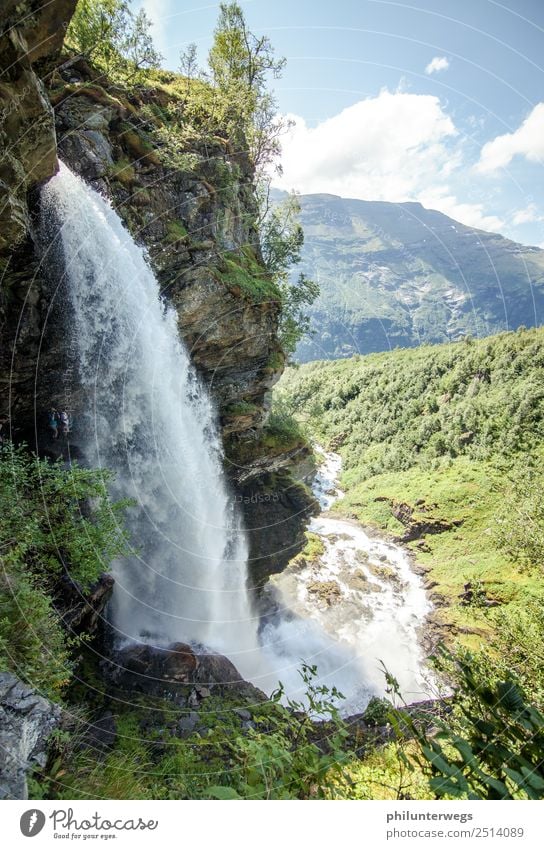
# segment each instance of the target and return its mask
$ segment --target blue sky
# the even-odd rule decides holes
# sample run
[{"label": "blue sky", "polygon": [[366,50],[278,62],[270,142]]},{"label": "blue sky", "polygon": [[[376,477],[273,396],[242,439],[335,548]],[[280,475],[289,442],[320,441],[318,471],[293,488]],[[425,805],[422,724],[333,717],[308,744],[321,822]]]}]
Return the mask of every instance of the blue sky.
[{"label": "blue sky", "polygon": [[[468,224],[499,232],[524,243],[544,245],[544,0],[413,0],[335,0],[249,0],[241,3],[251,30],[269,36],[278,54],[287,58],[285,74],[274,86],[280,111],[291,116],[295,124],[284,142],[282,187],[308,191],[324,191],[372,200],[418,200]],[[180,0],[136,0],[135,5],[144,5],[154,23],[154,38],[169,68],[177,69],[180,50],[196,41],[203,62],[210,45],[219,4]]]}]

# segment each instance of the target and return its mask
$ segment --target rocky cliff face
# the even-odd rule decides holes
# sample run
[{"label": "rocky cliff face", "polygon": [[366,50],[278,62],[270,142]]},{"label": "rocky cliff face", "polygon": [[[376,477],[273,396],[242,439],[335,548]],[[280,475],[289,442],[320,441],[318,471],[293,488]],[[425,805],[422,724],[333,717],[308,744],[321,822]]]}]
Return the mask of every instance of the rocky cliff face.
[{"label": "rocky cliff face", "polygon": [[57,167],[54,114],[40,75],[40,68],[44,69],[44,61],[57,55],[62,45],[66,24],[72,15],[78,0],[62,0],[44,4],[38,0],[7,0],[2,6],[0,42],[0,137],[3,151],[0,163],[0,186],[2,193],[0,212],[0,251],[11,250],[25,242],[29,228],[29,211],[26,194],[29,188],[53,175]]},{"label": "rocky cliff face", "polygon": [[32,190],[56,172],[57,156],[54,113],[42,77],[48,75],[48,63],[55,60],[61,48],[65,30],[78,0],[62,0],[44,4],[35,0],[7,0],[2,6],[0,17],[0,178],[0,391],[0,414],[18,413],[26,407],[26,419],[31,420],[33,366],[38,356],[41,320],[41,286],[35,279],[37,264],[31,233]]},{"label": "rocky cliff face", "polygon": [[[0,249],[2,280],[0,308],[0,415],[9,415],[12,435],[47,453],[58,449],[48,441],[44,414],[51,404],[62,405],[67,373],[73,383],[71,397],[75,405],[86,403],[79,391],[68,349],[69,320],[62,294],[48,278],[36,247],[35,223],[39,212],[39,186],[58,168],[58,157],[100,192],[108,196],[135,238],[146,247],[164,293],[177,310],[180,333],[216,402],[224,439],[228,472],[239,494],[250,534],[251,557],[266,571],[275,571],[288,561],[292,546],[273,542],[269,512],[265,522],[260,513],[270,487],[269,475],[288,468],[293,459],[291,446],[270,452],[262,436],[266,429],[271,389],[283,370],[284,358],[278,340],[279,296],[263,265],[255,226],[256,210],[251,162],[219,136],[174,155],[163,142],[174,95],[167,82],[127,90],[111,83],[82,60],[59,55],[63,33],[76,0],[58,0],[43,7],[30,2],[9,5],[2,37],[2,132],[6,150],[1,167],[3,228]],[[289,473],[283,475],[282,509],[275,528],[293,531],[296,541],[313,502],[299,491],[291,505]],[[297,454],[306,452],[306,446],[298,445]]]},{"label": "rocky cliff face", "polygon": [[9,673],[0,672],[0,748],[3,754],[0,770],[0,799],[27,799],[28,795],[26,776],[27,770],[38,767],[44,767],[47,756],[47,740],[51,733],[60,724],[61,714],[60,707],[49,702]]},{"label": "rocky cliff face", "polygon": [[[53,80],[51,95],[55,108],[59,155],[77,174],[110,198],[136,239],[147,247],[164,294],[177,309],[180,332],[200,373],[204,376],[217,402],[224,436],[248,432],[263,425],[268,407],[268,392],[282,372],[283,358],[277,338],[279,298],[260,261],[260,250],[254,226],[255,208],[251,166],[245,158],[231,152],[227,141],[220,140],[191,151],[191,167],[177,167],[158,145],[157,132],[162,123],[153,110],[167,107],[170,95],[162,88],[126,93],[95,75],[84,63],[77,63]],[[267,286],[252,286],[252,275],[261,276]]]}]

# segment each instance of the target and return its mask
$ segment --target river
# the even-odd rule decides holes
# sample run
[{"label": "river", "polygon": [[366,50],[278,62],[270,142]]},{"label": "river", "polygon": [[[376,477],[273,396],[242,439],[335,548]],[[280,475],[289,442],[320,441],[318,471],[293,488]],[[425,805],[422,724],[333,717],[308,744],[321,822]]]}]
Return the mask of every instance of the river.
[{"label": "river", "polygon": [[341,456],[316,447],[322,459],[311,487],[323,511],[311,521],[308,530],[319,537],[324,552],[313,559],[298,557],[285,571],[271,579],[272,592],[284,618],[309,622],[352,655],[352,668],[359,671],[361,686],[351,690],[346,707],[353,711],[363,709],[372,695],[386,695],[386,684],[382,663],[398,681],[405,701],[412,702],[428,698],[432,684],[421,642],[421,629],[431,608],[420,576],[414,571],[407,550],[348,519],[341,518],[329,510],[342,495],[338,482],[341,469]]}]

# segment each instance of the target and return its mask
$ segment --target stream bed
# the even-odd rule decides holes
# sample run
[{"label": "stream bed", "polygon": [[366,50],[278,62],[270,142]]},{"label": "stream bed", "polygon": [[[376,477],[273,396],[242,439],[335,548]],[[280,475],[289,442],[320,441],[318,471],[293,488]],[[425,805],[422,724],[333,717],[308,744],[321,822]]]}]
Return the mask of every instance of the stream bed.
[{"label": "stream bed", "polygon": [[[269,628],[267,636],[274,644],[275,653],[283,639],[286,655],[292,652],[297,643],[305,662],[317,664],[321,679],[330,686],[334,683],[346,696],[343,713],[362,711],[372,695],[386,695],[386,685],[383,666],[398,680],[404,699],[409,703],[429,698],[431,679],[420,640],[422,627],[431,608],[420,576],[413,570],[408,552],[400,546],[365,529],[357,522],[337,517],[329,508],[343,495],[337,486],[342,461],[338,455],[320,450],[323,458],[311,488],[324,511],[311,521],[308,530],[320,538],[324,551],[320,556],[311,559],[299,558],[280,574],[271,578],[270,587],[282,621]],[[331,661],[331,650],[336,658],[337,668]]]}]

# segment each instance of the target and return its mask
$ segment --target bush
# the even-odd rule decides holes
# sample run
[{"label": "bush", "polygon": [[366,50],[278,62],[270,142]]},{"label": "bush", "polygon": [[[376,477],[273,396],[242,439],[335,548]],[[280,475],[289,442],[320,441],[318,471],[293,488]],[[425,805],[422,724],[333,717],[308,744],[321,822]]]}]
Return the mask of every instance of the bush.
[{"label": "bush", "polygon": [[130,0],[79,0],[76,10],[68,27],[65,42],[68,47],[84,55],[113,78],[125,81],[138,81],[142,70],[159,67],[162,58],[154,47],[150,32],[151,22],[143,9],[134,15],[130,8]]},{"label": "bush", "polygon": [[415,754],[403,754],[406,761],[429,776],[429,785],[437,798],[500,799],[544,799],[544,715],[532,706],[516,682],[510,678],[493,684],[473,669],[470,655],[456,657],[445,651],[437,659],[437,666],[454,674],[454,710],[449,719],[435,718],[435,733],[419,724],[403,711],[392,712],[392,721],[399,737],[406,739],[407,734],[415,738],[419,748]]},{"label": "bush", "polygon": [[505,495],[503,505],[497,517],[496,534],[498,544],[513,561],[528,566],[544,567],[544,501],[543,497],[544,485],[544,459],[541,455],[534,458],[526,458],[514,465],[507,474],[509,486]]},{"label": "bush", "polygon": [[8,443],[0,449],[0,544],[2,571],[0,582],[0,667],[6,668],[52,695],[56,696],[69,677],[71,668],[69,658],[70,643],[62,628],[52,602],[61,576],[68,574],[85,592],[108,567],[112,558],[127,552],[128,544],[120,517],[127,502],[111,503],[108,499],[106,486],[110,476],[107,472],[83,469],[74,464],[68,470],[60,463],[51,463],[28,453],[24,446],[17,448]]}]

